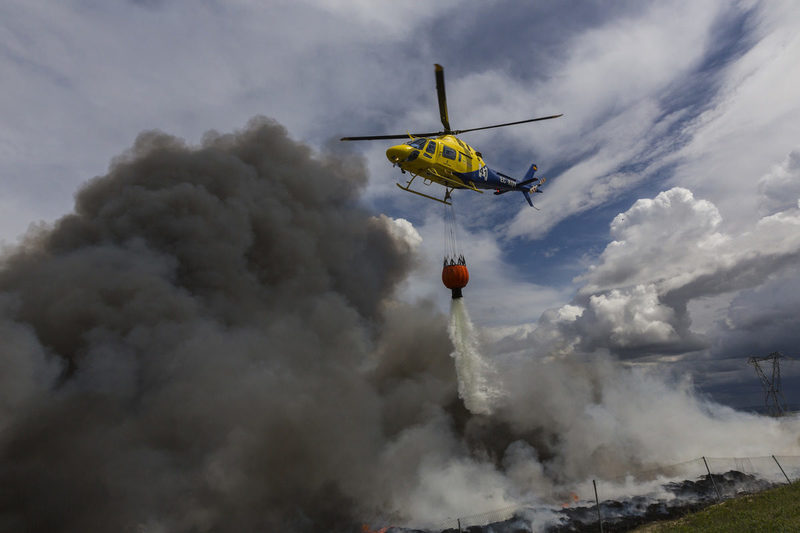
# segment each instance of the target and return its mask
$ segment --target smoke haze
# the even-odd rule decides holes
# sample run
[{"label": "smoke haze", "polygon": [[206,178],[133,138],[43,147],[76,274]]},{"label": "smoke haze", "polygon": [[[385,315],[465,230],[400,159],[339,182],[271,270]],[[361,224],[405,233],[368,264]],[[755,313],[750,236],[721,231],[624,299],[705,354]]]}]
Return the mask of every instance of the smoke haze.
[{"label": "smoke haze", "polygon": [[113,160],[108,174],[88,182],[76,195],[75,211],[52,225],[32,230],[21,245],[4,253],[0,277],[0,531],[63,532],[94,531],[353,531],[361,522],[429,525],[444,519],[528,501],[543,501],[590,478],[699,456],[798,452],[797,429],[788,422],[741,414],[696,398],[689,382],[673,383],[641,371],[621,368],[610,358],[570,359],[551,352],[504,354],[500,343],[487,342],[478,353],[497,358],[495,373],[474,375],[497,394],[489,410],[462,403],[447,320],[429,303],[405,304],[394,297],[395,286],[412,272],[418,236],[408,222],[367,213],[357,202],[368,176],[360,159],[316,153],[289,138],[282,126],[260,117],[235,134],[208,133],[199,148],[159,132],[142,133],[129,151]]}]

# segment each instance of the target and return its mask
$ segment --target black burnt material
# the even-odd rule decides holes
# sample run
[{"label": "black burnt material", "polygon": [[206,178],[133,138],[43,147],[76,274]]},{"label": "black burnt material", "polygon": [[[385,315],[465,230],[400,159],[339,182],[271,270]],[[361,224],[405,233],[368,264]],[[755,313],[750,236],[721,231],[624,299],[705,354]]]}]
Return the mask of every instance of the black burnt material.
[{"label": "black burnt material", "polygon": [[[738,471],[730,471],[723,474],[713,474],[713,480],[708,474],[695,481],[689,480],[667,483],[662,487],[676,496],[673,500],[655,500],[642,495],[621,501],[609,500],[601,502],[600,508],[603,519],[603,530],[607,533],[613,533],[630,531],[644,524],[656,521],[675,519],[702,509],[718,502],[715,484],[723,499],[743,494],[759,492],[775,486],[772,483]],[[596,506],[564,509],[558,513],[565,517],[564,523],[548,528],[545,533],[586,533],[598,531]]]},{"label": "black burnt material", "polygon": [[[645,496],[638,496],[620,501],[608,500],[601,502],[600,509],[603,519],[603,532],[614,533],[631,531],[646,523],[679,518],[687,514],[697,511],[718,502],[717,489],[724,500],[738,495],[755,493],[774,487],[775,484],[738,471],[730,471],[723,474],[713,474],[713,479],[708,475],[702,476],[695,481],[689,480],[666,483],[663,488],[674,495],[675,499],[655,499]],[[598,531],[596,505],[582,507],[573,507],[560,510],[556,514],[560,516],[560,523],[551,525],[543,533],[594,533]],[[531,531],[529,522],[520,516],[515,516],[508,520],[480,527],[476,526],[461,528],[470,533],[527,533]],[[447,529],[441,533],[457,533],[457,529]]]}]

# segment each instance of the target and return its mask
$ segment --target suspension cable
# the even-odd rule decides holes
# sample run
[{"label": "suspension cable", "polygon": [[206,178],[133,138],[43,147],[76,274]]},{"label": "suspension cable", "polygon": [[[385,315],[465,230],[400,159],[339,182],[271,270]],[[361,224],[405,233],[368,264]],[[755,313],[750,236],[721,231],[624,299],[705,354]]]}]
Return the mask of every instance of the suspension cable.
[{"label": "suspension cable", "polygon": [[450,205],[445,204],[444,223],[444,242],[445,246],[444,251],[444,265],[453,265],[458,264],[465,265],[465,259],[460,249],[458,242],[458,233],[455,210],[452,204]]}]

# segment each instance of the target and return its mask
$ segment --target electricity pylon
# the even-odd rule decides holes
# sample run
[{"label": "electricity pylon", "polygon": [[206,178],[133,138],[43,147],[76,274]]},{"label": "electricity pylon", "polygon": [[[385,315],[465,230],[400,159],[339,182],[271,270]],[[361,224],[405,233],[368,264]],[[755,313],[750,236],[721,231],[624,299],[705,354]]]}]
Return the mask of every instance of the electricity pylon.
[{"label": "electricity pylon", "polygon": [[[765,405],[767,412],[770,416],[781,416],[786,412],[785,399],[781,391],[780,360],[785,357],[779,352],[774,352],[766,356],[760,357],[750,357],[747,362],[753,365],[762,384],[765,396]],[[771,376],[768,378],[761,364],[771,362],[772,368]]]}]

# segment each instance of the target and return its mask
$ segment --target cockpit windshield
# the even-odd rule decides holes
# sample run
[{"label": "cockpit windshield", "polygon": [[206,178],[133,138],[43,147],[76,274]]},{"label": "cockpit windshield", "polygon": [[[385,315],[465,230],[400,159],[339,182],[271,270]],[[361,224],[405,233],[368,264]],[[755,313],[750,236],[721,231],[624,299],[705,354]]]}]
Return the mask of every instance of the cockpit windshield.
[{"label": "cockpit windshield", "polygon": [[421,150],[424,146],[427,140],[427,139],[423,138],[419,138],[405,143],[413,147]]}]

